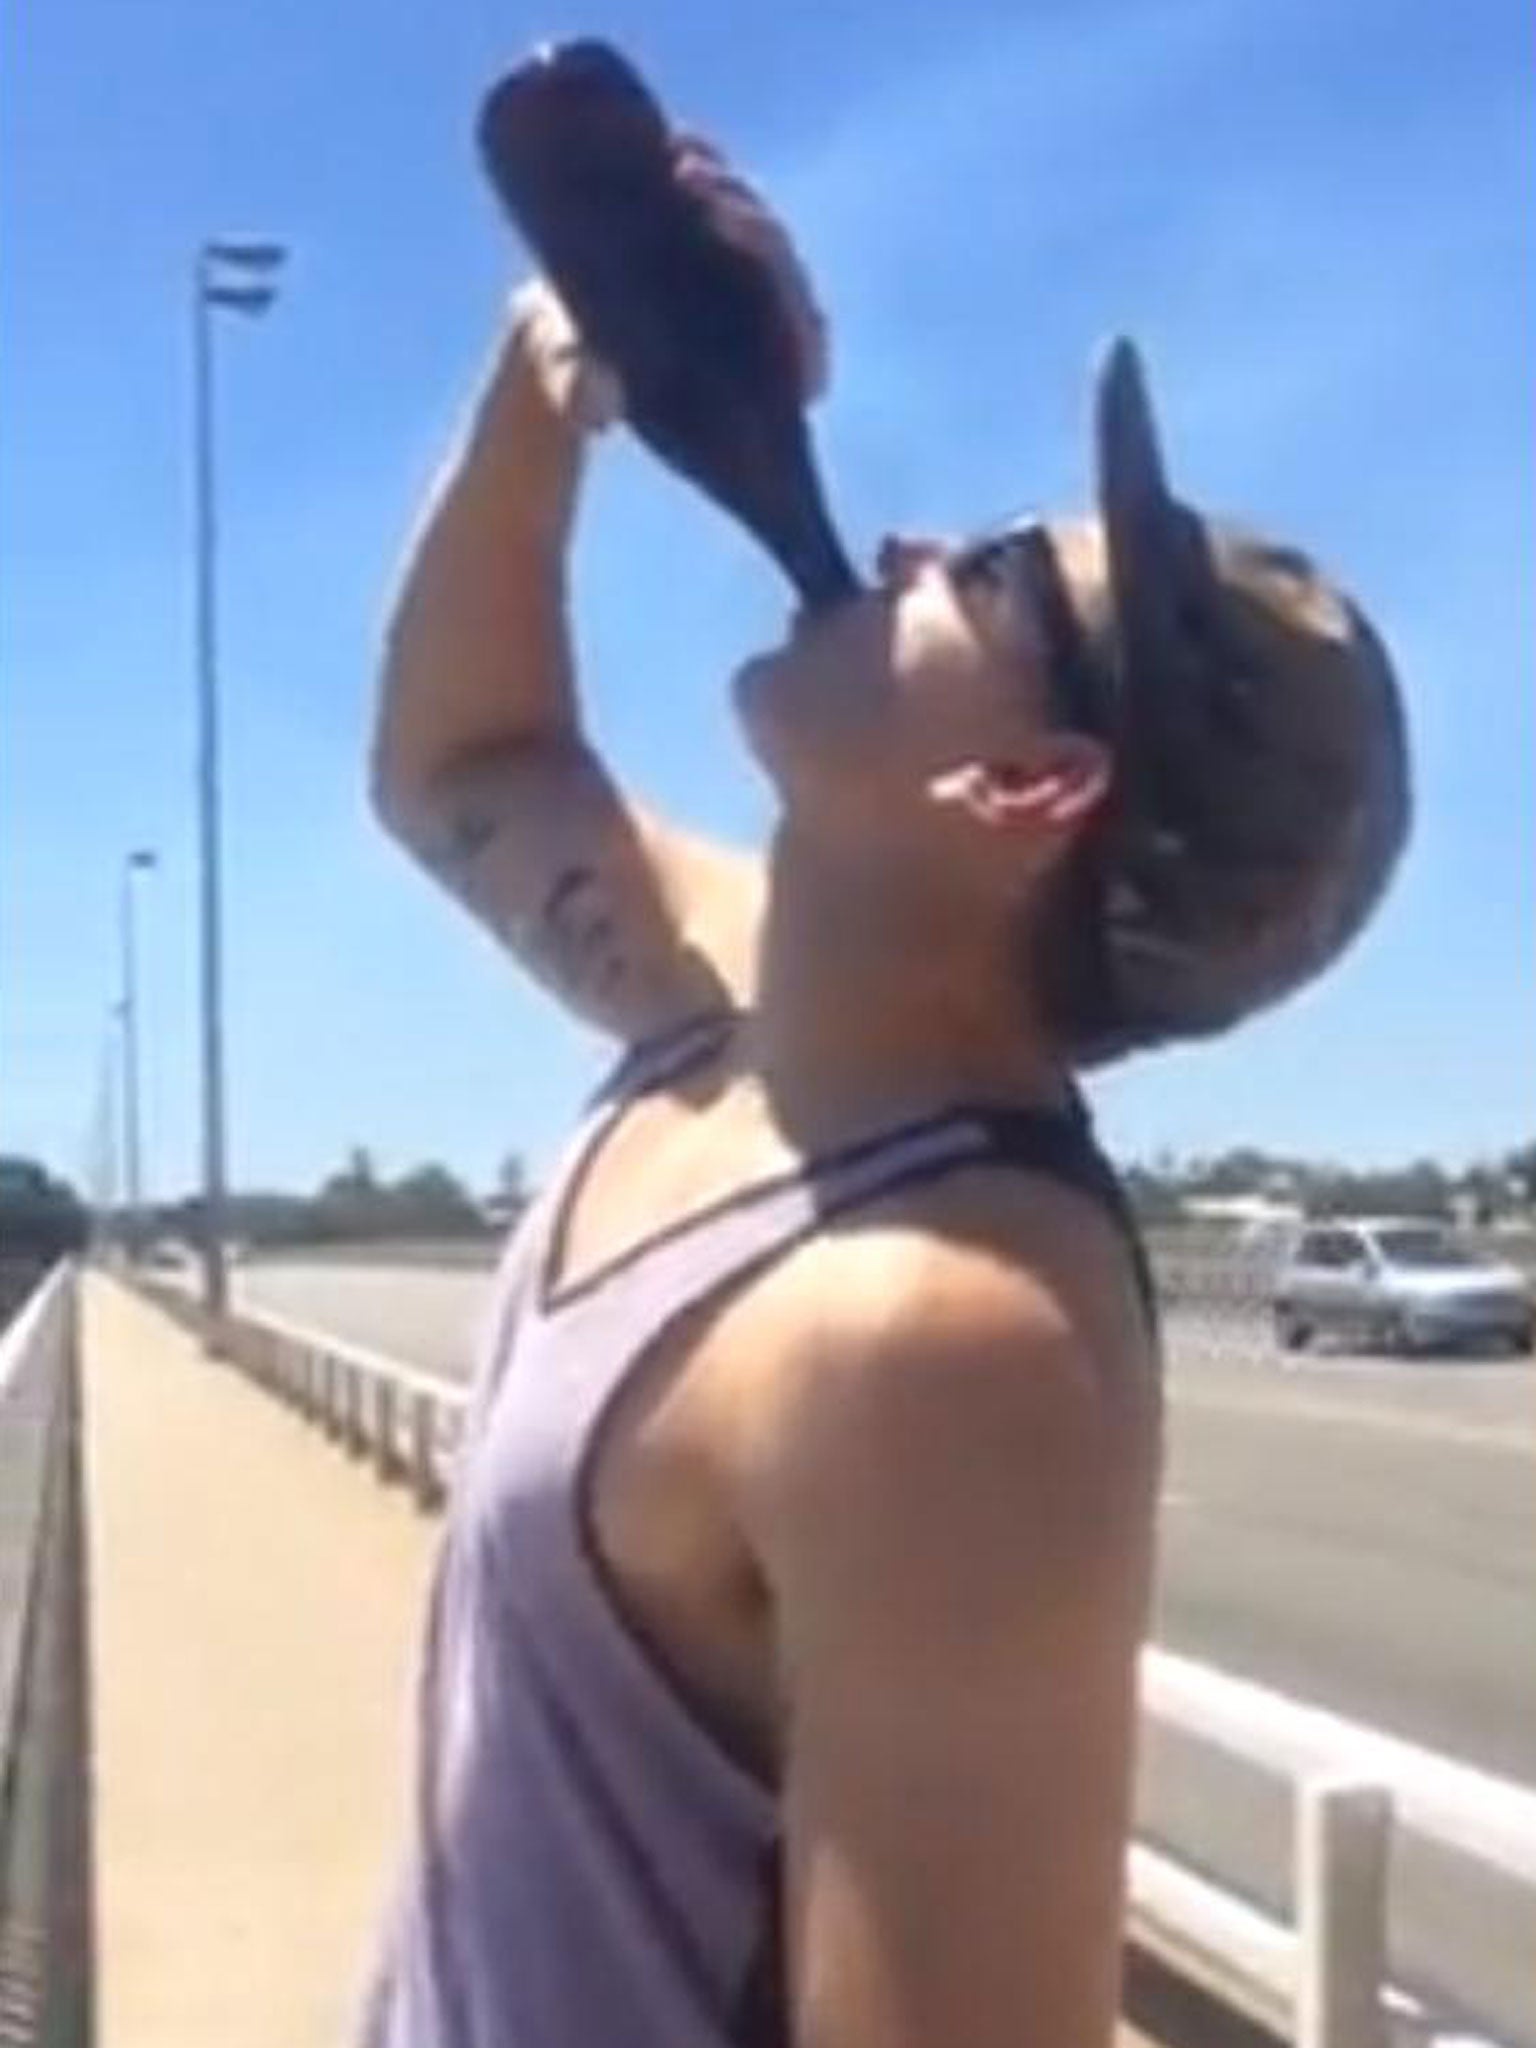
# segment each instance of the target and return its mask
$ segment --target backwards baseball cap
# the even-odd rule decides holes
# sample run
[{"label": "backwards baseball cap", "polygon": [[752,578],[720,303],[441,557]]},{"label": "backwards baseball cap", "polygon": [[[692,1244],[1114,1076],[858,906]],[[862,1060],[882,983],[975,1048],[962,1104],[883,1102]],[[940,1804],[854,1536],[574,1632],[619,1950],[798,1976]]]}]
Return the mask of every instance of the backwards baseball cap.
[{"label": "backwards baseball cap", "polygon": [[1095,937],[1075,1054],[1087,1064],[1159,1042],[1214,1033],[1306,984],[1339,956],[1380,900],[1406,840],[1412,806],[1402,700],[1385,650],[1361,611],[1302,554],[1201,515],[1175,497],[1167,480],[1140,358],[1125,339],[1108,350],[1095,390],[1096,483],[1107,569],[1101,616],[1087,622],[1086,641],[1103,682],[1096,724],[1115,755],[1115,779],[1107,810],[1086,846]]}]

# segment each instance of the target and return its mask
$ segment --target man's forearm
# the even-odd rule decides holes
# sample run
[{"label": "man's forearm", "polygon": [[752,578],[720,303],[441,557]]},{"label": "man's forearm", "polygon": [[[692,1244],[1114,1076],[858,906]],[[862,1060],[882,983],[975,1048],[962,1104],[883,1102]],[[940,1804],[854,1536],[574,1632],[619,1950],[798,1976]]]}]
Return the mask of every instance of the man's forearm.
[{"label": "man's forearm", "polygon": [[519,340],[506,341],[474,412],[467,437],[437,486],[412,551],[388,629],[373,759],[374,794],[387,814],[409,808],[443,770],[491,749],[575,735],[577,718],[570,643],[565,617],[565,563],[582,463],[582,435],[551,404]]}]

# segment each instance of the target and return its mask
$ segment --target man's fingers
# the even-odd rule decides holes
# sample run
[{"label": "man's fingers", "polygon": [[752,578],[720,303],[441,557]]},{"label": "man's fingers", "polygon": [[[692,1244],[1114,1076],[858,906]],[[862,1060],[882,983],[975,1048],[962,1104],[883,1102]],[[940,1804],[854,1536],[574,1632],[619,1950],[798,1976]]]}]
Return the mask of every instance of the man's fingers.
[{"label": "man's fingers", "polygon": [[765,259],[799,266],[787,237],[777,222],[756,207],[730,198],[712,197],[707,202],[707,209],[712,223],[722,235],[739,246],[748,247]]},{"label": "man's fingers", "polygon": [[691,156],[722,165],[726,160],[721,149],[708,138],[694,130],[678,129],[673,131],[671,139],[675,159],[679,161],[686,156]]},{"label": "man's fingers", "polygon": [[586,433],[600,432],[624,414],[624,391],[616,372],[585,349],[567,308],[548,281],[539,276],[522,286],[512,297],[512,321],[520,343],[535,366],[546,397],[558,413]]},{"label": "man's fingers", "polygon": [[571,414],[576,423],[589,433],[601,433],[624,416],[625,396],[620,378],[600,359],[584,355],[580,361],[569,399]]},{"label": "man's fingers", "polygon": [[828,325],[816,302],[806,272],[787,236],[772,217],[765,217],[757,208],[722,202],[710,206],[711,221],[721,238],[760,261],[772,280],[780,306],[790,325],[800,365],[802,393],[807,399],[819,396],[828,383]]},{"label": "man's fingers", "polygon": [[765,200],[748,181],[714,164],[697,158],[687,157],[679,161],[676,172],[677,182],[710,207],[720,204],[733,204],[759,212],[767,219],[774,218]]},{"label": "man's fingers", "polygon": [[799,361],[803,396],[817,397],[828,383],[828,326],[817,305],[808,276],[791,239],[775,213],[751,183],[736,172],[712,142],[691,132],[681,131],[674,136],[675,171],[679,184],[702,203],[715,230],[727,242],[755,258],[768,271],[791,329]]}]

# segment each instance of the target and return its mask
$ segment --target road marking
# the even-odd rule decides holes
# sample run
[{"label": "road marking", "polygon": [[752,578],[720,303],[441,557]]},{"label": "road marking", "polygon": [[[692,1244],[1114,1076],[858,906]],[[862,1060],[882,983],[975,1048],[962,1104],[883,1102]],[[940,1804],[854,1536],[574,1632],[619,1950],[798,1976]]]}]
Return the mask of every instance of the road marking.
[{"label": "road marking", "polygon": [[1282,1401],[1270,1401],[1181,1389],[1175,1385],[1168,1390],[1172,1408],[1202,1408],[1235,1414],[1332,1423],[1527,1458],[1536,1458],[1536,1436],[1516,1422],[1503,1426],[1482,1426],[1429,1417],[1389,1414],[1357,1404],[1316,1401],[1293,1397]]}]

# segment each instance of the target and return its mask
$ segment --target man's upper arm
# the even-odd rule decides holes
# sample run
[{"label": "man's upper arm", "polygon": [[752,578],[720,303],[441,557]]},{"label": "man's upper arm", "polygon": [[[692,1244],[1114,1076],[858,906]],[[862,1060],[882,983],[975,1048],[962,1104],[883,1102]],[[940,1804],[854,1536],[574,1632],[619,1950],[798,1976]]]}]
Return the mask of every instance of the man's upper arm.
[{"label": "man's upper arm", "polygon": [[1116,2009],[1136,1656],[1145,1612],[1156,1430],[1147,1393],[1110,1387],[1063,1318],[1027,1276],[990,1274],[957,1314],[953,1288],[933,1315],[917,1311],[852,1359],[824,1355],[800,1420],[791,1425],[764,1546],[784,1685],[786,1849],[791,2000],[796,2048],[1105,2048]]},{"label": "man's upper arm", "polygon": [[758,861],[656,821],[621,794],[593,753],[578,740],[558,738],[487,749],[439,773],[404,806],[383,806],[387,822],[432,872],[544,985],[579,1015],[622,1038],[640,1039],[709,1009],[748,1002],[761,883]]}]

